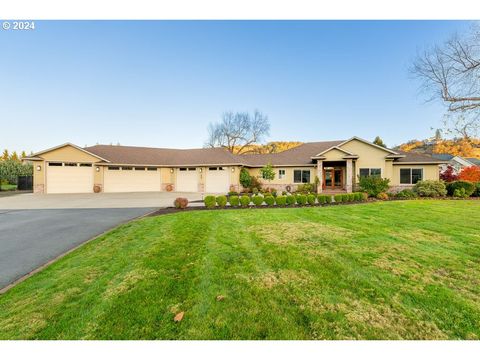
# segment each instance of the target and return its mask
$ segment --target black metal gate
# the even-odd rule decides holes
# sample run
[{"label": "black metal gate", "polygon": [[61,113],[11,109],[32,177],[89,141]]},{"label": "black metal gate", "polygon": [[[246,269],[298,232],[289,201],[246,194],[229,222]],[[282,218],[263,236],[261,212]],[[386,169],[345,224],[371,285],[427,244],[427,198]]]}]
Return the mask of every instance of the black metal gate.
[{"label": "black metal gate", "polygon": [[33,190],[33,176],[20,176],[18,177],[17,186],[17,190]]}]

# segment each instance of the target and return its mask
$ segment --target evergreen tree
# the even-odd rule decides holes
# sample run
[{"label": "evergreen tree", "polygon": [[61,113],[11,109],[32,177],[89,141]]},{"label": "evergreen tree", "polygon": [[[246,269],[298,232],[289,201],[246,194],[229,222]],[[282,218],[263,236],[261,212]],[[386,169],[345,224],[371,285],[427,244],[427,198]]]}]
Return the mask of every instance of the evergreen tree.
[{"label": "evergreen tree", "polygon": [[385,143],[383,141],[379,136],[376,136],[373,142],[375,144],[386,148],[387,147]]}]

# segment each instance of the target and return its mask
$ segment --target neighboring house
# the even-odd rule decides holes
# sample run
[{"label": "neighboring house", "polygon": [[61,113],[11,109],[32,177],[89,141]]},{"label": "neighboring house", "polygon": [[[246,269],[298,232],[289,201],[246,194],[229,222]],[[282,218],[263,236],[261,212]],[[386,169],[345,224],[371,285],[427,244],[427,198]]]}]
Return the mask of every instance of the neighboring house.
[{"label": "neighboring house", "polygon": [[432,154],[432,158],[445,162],[440,167],[440,172],[445,171],[450,164],[454,169],[456,174],[459,174],[463,168],[473,166],[480,166],[480,160],[475,158],[466,158],[449,154]]},{"label": "neighboring house", "polygon": [[341,191],[353,191],[360,176],[375,175],[390,179],[393,191],[407,187],[411,187],[419,180],[439,180],[439,167],[444,161],[416,153],[405,153],[385,148],[359,138],[354,137],[347,140],[305,143],[297,147],[276,154],[235,155],[222,148],[210,148],[185,150],[107,145],[99,145],[82,148],[69,143],[36,153],[24,159],[32,162],[34,167],[34,193],[69,193],[114,192],[170,191],[189,192],[224,193],[230,190],[240,190],[239,177],[241,167],[246,168],[253,176],[259,176],[261,168],[270,163],[275,169],[275,179],[270,182],[264,181],[265,185],[280,190],[287,189],[294,191],[298,185],[305,183],[314,183],[318,177],[318,192]]}]

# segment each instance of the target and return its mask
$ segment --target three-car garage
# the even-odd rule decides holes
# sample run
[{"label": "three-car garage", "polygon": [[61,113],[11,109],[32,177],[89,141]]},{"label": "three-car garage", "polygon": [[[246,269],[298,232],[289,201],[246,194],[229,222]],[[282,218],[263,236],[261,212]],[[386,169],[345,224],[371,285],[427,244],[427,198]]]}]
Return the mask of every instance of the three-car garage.
[{"label": "three-car garage", "polygon": [[54,194],[65,193],[83,193],[102,192],[106,193],[170,191],[181,192],[224,193],[228,192],[232,186],[238,188],[238,177],[240,166],[228,151],[219,148],[213,149],[196,149],[186,150],[100,145],[83,148],[70,144],[66,144],[37,153],[27,159],[34,164],[34,192]]}]

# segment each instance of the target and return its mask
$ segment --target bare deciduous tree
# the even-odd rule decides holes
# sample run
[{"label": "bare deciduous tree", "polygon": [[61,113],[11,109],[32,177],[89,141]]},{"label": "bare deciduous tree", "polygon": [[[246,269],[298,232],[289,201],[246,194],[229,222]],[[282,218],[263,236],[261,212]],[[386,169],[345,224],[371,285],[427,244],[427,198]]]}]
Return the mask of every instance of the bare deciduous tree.
[{"label": "bare deciduous tree", "polygon": [[269,134],[270,126],[267,116],[262,114],[259,110],[255,110],[253,114],[245,112],[225,112],[222,116],[222,120],[217,123],[211,123],[208,128],[209,137],[205,145],[207,147],[223,147],[233,153],[242,154],[256,151],[250,146],[259,143]]},{"label": "bare deciduous tree", "polygon": [[440,100],[447,106],[447,112],[444,120],[445,132],[457,136],[468,138],[476,136],[480,128],[479,120],[480,116],[480,28],[478,24],[471,28],[470,32],[462,36],[455,35],[441,46],[436,46],[420,55],[416,59],[411,70],[414,75],[421,80],[423,90],[430,95],[429,100]]}]

